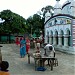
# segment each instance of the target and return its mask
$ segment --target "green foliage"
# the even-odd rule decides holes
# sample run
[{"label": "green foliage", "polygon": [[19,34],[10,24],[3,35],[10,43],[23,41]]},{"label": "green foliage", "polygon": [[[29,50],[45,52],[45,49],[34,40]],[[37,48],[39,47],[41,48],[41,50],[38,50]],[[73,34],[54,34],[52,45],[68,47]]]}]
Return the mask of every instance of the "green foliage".
[{"label": "green foliage", "polygon": [[44,31],[41,29],[44,29],[44,25],[43,27],[44,23],[43,17],[42,19],[41,16],[37,14],[33,14],[35,15],[29,17],[27,20],[25,19],[21,16],[17,14],[12,12],[13,11],[8,10],[4,10],[0,12],[0,16],[2,20],[6,20],[2,23],[0,23],[0,33],[14,33],[12,34],[16,33],[19,34],[19,33],[23,34],[27,32],[28,33],[30,34],[33,33],[31,34],[35,33],[37,34],[38,37],[40,33],[40,30]]},{"label": "green foliage", "polygon": [[2,29],[1,32],[4,33],[14,33],[12,34],[17,33],[21,33],[25,32],[26,25],[25,24],[26,20],[21,16],[17,14],[12,12],[13,11],[7,10],[3,10],[0,15],[1,17],[1,19],[5,20],[2,25],[1,28]]},{"label": "green foliage", "polygon": [[32,17],[30,16],[27,20],[27,24],[29,29],[29,33],[33,34],[36,33],[38,37],[40,34],[40,30],[42,30],[44,26],[44,24],[42,23],[44,23],[40,15],[36,14],[35,13]]}]

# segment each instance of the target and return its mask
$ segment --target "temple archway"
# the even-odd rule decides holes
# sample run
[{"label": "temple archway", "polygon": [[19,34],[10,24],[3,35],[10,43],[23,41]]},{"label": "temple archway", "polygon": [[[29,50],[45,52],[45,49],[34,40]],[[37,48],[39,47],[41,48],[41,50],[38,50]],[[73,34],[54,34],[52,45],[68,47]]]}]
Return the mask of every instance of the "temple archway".
[{"label": "temple archway", "polygon": [[47,31],[47,43],[49,43],[49,31]]},{"label": "temple archway", "polygon": [[56,45],[58,45],[58,32],[59,31],[55,30],[55,40],[56,38],[55,42],[56,40]]},{"label": "temple archway", "polygon": [[61,39],[61,44],[64,45],[64,34],[63,30],[60,31]]},{"label": "temple archway", "polygon": [[66,42],[68,42],[68,46],[70,46],[70,30],[68,29],[66,29],[66,32],[68,41]]},{"label": "temple archway", "polygon": [[51,29],[50,34],[50,44],[53,44],[53,31]]}]

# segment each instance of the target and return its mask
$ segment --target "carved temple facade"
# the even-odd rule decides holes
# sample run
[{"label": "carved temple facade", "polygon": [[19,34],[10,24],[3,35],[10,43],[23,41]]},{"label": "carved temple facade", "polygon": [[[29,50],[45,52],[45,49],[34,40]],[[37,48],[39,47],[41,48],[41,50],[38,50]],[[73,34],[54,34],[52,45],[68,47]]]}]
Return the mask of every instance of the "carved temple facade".
[{"label": "carved temple facade", "polygon": [[57,49],[55,50],[61,50],[59,51],[70,53],[75,54],[75,1],[73,0],[67,0],[62,6],[59,4],[59,0],[57,0],[57,2],[55,6],[54,7],[54,14],[52,17],[51,15],[48,11],[45,15],[45,23],[44,27],[45,31],[45,38],[44,42],[47,43],[51,43],[49,44],[55,45],[53,46]]}]

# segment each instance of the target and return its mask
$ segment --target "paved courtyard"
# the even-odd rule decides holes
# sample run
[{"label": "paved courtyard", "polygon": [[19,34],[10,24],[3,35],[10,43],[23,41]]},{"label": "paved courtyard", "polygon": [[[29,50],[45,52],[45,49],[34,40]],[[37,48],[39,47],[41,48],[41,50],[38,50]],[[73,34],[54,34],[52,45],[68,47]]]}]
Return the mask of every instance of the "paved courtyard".
[{"label": "paved courtyard", "polygon": [[0,45],[4,46],[1,48],[2,56],[3,60],[8,61],[10,66],[9,66],[8,70],[9,69],[11,75],[75,75],[75,55],[64,53],[56,51],[56,56],[58,59],[58,64],[59,62],[58,66],[53,68],[53,71],[51,71],[49,66],[46,66],[47,70],[45,71],[35,71],[34,66],[34,60],[35,59],[31,58],[31,64],[28,64],[28,59],[27,54],[24,58],[20,58],[19,51],[19,46],[18,46],[14,44],[0,44]]}]

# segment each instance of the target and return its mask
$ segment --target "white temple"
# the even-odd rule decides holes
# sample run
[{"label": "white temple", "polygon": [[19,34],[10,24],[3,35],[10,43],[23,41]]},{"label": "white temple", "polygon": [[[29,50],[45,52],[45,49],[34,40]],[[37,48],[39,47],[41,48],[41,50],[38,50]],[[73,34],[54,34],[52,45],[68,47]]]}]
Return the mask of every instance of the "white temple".
[{"label": "white temple", "polygon": [[48,11],[45,15],[45,26],[44,24],[45,32],[45,38],[44,42],[46,43],[50,43],[50,44],[54,45],[55,49],[65,52],[75,54],[75,1],[73,0],[68,0],[61,6],[59,3],[60,0],[55,0],[57,1],[54,7],[54,14],[52,17],[51,15]]}]

